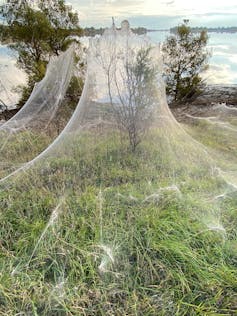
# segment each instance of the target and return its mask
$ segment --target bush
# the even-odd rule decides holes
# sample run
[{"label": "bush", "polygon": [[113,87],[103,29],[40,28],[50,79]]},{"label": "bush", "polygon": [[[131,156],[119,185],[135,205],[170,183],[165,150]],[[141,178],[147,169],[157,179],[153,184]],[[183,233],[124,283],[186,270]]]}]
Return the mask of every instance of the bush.
[{"label": "bush", "polygon": [[187,21],[183,21],[185,23],[177,27],[172,35],[167,38],[162,48],[164,56],[164,65],[165,79],[167,86],[167,93],[171,96],[174,101],[179,101],[191,98],[198,93],[200,93],[204,86],[204,83],[200,75],[201,72],[207,68],[207,60],[209,56],[209,52],[206,48],[208,38],[205,30],[197,34],[193,33],[191,28],[187,25]]}]

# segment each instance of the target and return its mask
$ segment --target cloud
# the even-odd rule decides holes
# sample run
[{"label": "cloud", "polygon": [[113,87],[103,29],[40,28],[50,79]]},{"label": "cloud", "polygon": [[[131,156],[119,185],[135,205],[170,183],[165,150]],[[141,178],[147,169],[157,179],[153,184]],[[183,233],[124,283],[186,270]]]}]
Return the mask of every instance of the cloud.
[{"label": "cloud", "polygon": [[169,5],[172,5],[176,2],[174,1],[170,1],[165,4]]},{"label": "cloud", "polygon": [[212,2],[204,0],[195,1],[195,2],[187,0],[120,0],[81,0],[80,2],[77,0],[70,0],[71,5],[80,12],[82,26],[91,24],[96,25],[100,24],[105,25],[111,18],[113,16],[119,19],[124,16],[128,17],[141,16],[145,18],[152,15],[160,16],[173,17],[181,16],[189,18],[193,16],[209,16],[209,20],[214,15],[214,19],[218,15],[220,17],[226,14],[235,14],[235,22],[237,15],[237,9],[236,0],[225,0],[224,4],[222,0],[216,0]]},{"label": "cloud", "polygon": [[210,64],[209,69],[203,73],[202,77],[210,84],[235,84],[237,81],[237,73],[233,71],[232,70],[230,66],[231,65],[223,64]]},{"label": "cloud", "polygon": [[237,67],[237,55],[236,54],[234,55],[230,55],[229,57],[230,61],[234,64],[236,64],[236,69]]},{"label": "cloud", "polygon": [[78,0],[70,0],[70,4],[71,4],[73,8],[77,9],[79,13],[79,16],[82,26],[88,25],[95,25],[93,26],[103,25],[101,26],[110,25],[107,23],[111,21],[111,17],[120,17],[128,14],[128,12],[133,12],[133,14],[142,14],[142,8],[144,4],[145,0],[89,0],[91,1],[85,0],[81,0],[78,5]]},{"label": "cloud", "polygon": [[162,4],[164,4],[168,6],[170,6],[174,5],[175,1],[173,0],[174,1],[170,1],[162,2]]},{"label": "cloud", "polygon": [[19,98],[18,94],[12,91],[16,86],[20,85],[25,84],[26,80],[26,74],[16,67],[16,59],[11,55],[9,55],[9,50],[6,50],[6,48],[0,45],[0,79],[1,77],[0,84],[0,99],[1,99],[7,104],[16,104]]}]

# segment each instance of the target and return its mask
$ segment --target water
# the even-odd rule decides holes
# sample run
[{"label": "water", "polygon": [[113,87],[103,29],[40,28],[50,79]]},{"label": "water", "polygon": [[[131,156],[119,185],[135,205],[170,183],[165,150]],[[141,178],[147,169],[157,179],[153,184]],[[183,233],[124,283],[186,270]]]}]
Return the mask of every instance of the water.
[{"label": "water", "polygon": [[[208,84],[237,84],[237,34],[223,33],[210,33],[209,36],[208,48],[212,51],[212,55],[209,61],[209,68],[203,77],[204,77]],[[11,90],[18,85],[26,83],[26,75],[15,66],[15,57],[10,50],[5,47],[0,45],[0,98],[9,105],[17,103],[18,95]],[[156,42],[163,42],[170,33],[166,31],[159,32],[151,32],[148,34],[151,39]],[[4,85],[5,90],[3,91],[2,85]]]},{"label": "water", "polygon": [[[205,78],[209,84],[237,84],[237,33],[232,34],[230,33],[209,33],[208,47],[211,51],[212,55],[209,60],[209,69],[205,74]],[[149,37],[154,41],[163,42],[170,33],[166,31],[160,32],[153,32],[149,33]]]},{"label": "water", "polygon": [[19,98],[19,94],[13,89],[17,87],[18,86],[24,84],[26,81],[26,76],[23,71],[22,71],[16,67],[16,57],[10,49],[9,49],[5,46],[0,45],[0,99],[10,107],[14,107],[17,102]]},{"label": "water", "polygon": [[210,60],[210,76],[209,80],[214,83],[220,83],[237,84],[237,33],[233,34],[227,33],[211,33],[209,40],[209,46],[212,51],[212,57]]}]

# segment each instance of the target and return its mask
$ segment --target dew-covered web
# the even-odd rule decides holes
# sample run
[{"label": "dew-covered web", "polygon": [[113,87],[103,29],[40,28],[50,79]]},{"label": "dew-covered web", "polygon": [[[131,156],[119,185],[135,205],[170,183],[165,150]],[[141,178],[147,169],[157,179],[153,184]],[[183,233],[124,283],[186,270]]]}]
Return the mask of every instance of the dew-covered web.
[{"label": "dew-covered web", "polygon": [[[13,103],[13,99],[11,94],[7,88],[6,87],[2,79],[0,77],[0,96],[1,94],[0,103],[0,110],[1,112],[7,109],[7,103],[11,104]],[[2,122],[4,121],[0,121],[0,124],[4,123]],[[1,67],[0,69],[0,74],[1,72]],[[5,82],[5,77],[4,80]]]},{"label": "dew-covered web", "polygon": [[207,150],[212,158],[216,160],[218,165],[220,174],[222,175],[231,186],[236,187],[237,183],[236,154],[237,145],[236,141],[237,133],[237,109],[232,106],[228,106],[223,103],[213,105],[213,106],[202,111],[196,115],[187,115],[187,121],[185,127],[188,132],[197,140],[205,145]]},{"label": "dew-covered web", "polygon": [[[32,159],[48,146],[50,140],[52,141],[53,135],[58,135],[52,129],[57,129],[57,122],[59,119],[56,115],[64,98],[74,70],[74,50],[73,46],[58,57],[51,57],[44,79],[36,84],[28,100],[22,108],[9,120],[4,123],[0,126],[0,152],[1,156],[0,169],[0,175],[1,177],[20,167],[24,163]],[[37,136],[41,134],[41,139]]]},{"label": "dew-covered web", "polygon": [[[55,296],[63,302],[84,288],[69,287],[76,279],[80,285],[95,289],[103,284],[106,290],[119,291],[129,279],[132,282],[142,282],[145,269],[149,269],[150,279],[143,282],[154,282],[157,267],[152,266],[153,255],[159,251],[159,245],[148,244],[156,234],[163,234],[156,219],[172,207],[188,215],[190,225],[201,225],[200,234],[209,231],[220,236],[223,241],[226,237],[224,222],[226,199],[234,198],[236,194],[235,172],[231,168],[236,160],[234,151],[221,156],[222,148],[217,148],[214,156],[211,147],[211,136],[216,137],[214,132],[232,136],[224,141],[231,143],[235,136],[235,110],[220,106],[213,109],[215,118],[202,119],[190,118],[196,122],[193,128],[187,124],[181,125],[176,121],[167,105],[165,87],[162,77],[162,61],[158,47],[153,45],[146,36],[138,36],[132,33],[126,21],[118,31],[114,26],[104,32],[103,36],[91,40],[87,60],[87,73],[83,92],[78,105],[71,119],[63,131],[47,149],[34,159],[1,180],[2,230],[3,248],[13,254],[9,265],[3,259],[3,265],[10,275],[20,281],[26,273],[28,280],[36,277],[47,288],[53,303]],[[198,136],[199,123],[205,134],[207,124],[211,130],[209,143]],[[24,239],[23,248],[17,248],[18,243]],[[29,234],[34,224],[34,235]],[[146,255],[141,258],[139,251]],[[148,225],[148,217],[153,219]],[[153,222],[158,226],[152,229]],[[126,286],[133,287],[132,283]]]}]

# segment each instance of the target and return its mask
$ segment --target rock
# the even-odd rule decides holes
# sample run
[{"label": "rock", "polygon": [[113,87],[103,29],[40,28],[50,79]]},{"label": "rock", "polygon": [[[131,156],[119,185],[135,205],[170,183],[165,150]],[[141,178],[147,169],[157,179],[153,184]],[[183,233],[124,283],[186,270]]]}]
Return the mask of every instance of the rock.
[{"label": "rock", "polygon": [[208,85],[204,91],[195,99],[190,102],[191,104],[200,105],[207,105],[219,103],[225,103],[228,105],[236,105],[237,107],[237,84],[233,85]]},{"label": "rock", "polygon": [[189,116],[199,116],[197,117],[207,116],[211,113],[214,105],[221,104],[223,103],[229,106],[237,107],[237,85],[208,85],[204,91],[197,97],[187,101],[186,102],[174,103],[170,105],[172,112],[176,119],[180,122],[185,122],[190,120]]}]

